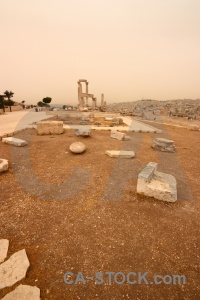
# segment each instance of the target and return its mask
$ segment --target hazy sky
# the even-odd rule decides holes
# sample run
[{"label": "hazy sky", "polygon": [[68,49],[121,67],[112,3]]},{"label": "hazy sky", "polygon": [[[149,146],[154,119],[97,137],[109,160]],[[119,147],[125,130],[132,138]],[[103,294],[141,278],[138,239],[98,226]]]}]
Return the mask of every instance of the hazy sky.
[{"label": "hazy sky", "polygon": [[89,93],[93,93],[99,102],[101,93],[104,93],[107,103],[125,101],[132,101],[144,98],[157,99],[200,98],[200,0],[0,0],[0,91],[1,95],[7,88],[15,93],[14,100],[19,101],[24,100],[28,103],[35,103],[47,96],[52,97],[54,103],[68,104],[77,102],[77,80],[86,78],[89,82]]}]

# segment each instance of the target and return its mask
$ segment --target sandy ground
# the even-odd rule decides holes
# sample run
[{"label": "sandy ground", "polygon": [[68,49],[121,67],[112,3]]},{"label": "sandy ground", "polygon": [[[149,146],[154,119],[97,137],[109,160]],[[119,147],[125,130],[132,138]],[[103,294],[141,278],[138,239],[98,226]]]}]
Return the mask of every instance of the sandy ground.
[{"label": "sandy ground", "polygon": [[[0,175],[0,197],[1,201],[0,218],[0,238],[9,238],[10,244],[8,256],[19,250],[25,248],[31,264],[26,277],[19,283],[39,286],[41,290],[41,299],[107,299],[199,299],[200,290],[199,281],[199,222],[200,132],[190,131],[186,129],[149,123],[151,125],[164,130],[163,134],[131,133],[132,141],[121,142],[110,138],[110,132],[92,132],[91,138],[74,137],[70,131],[58,136],[37,136],[36,131],[32,129],[19,133],[16,137],[25,138],[30,144],[22,149],[0,143],[0,157],[8,159],[10,164],[9,171]],[[136,190],[137,175],[149,161],[159,162],[158,170],[175,175],[178,183],[178,202],[171,204],[137,195]],[[188,283],[179,285],[152,284],[113,284],[109,285],[105,274],[103,284],[98,285],[92,280],[87,280],[86,284],[68,285],[64,283],[63,276],[68,271],[73,272],[75,281],[77,273],[82,271],[85,277],[95,275],[97,271],[106,272],[148,272],[149,282],[156,274],[165,275],[184,274]],[[166,137],[174,140],[177,148],[176,154],[158,152],[150,148],[154,137]],[[105,155],[105,150],[121,150],[135,150],[136,159],[114,159]],[[69,152],[69,145],[76,140],[83,141],[88,148],[83,155],[75,155]],[[0,291],[0,298],[15,288],[18,284]]]}]

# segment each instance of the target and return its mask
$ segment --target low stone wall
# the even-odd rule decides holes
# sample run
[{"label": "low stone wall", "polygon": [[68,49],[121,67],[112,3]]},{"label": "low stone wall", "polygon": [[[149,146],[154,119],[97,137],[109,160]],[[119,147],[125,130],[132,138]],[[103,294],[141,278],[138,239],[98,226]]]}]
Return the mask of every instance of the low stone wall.
[{"label": "low stone wall", "polygon": [[43,135],[58,134],[62,134],[64,132],[63,125],[63,121],[44,121],[46,122],[41,122],[37,123],[37,129],[38,135]]}]

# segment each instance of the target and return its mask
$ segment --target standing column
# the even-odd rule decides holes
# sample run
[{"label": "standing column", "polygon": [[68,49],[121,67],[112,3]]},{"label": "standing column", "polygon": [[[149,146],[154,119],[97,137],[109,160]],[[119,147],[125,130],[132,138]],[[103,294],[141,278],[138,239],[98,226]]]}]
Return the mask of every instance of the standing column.
[{"label": "standing column", "polygon": [[104,94],[101,94],[101,107],[105,106],[104,105]]},{"label": "standing column", "polygon": [[[86,94],[88,94],[88,88],[89,82],[86,82]],[[88,97],[86,95],[86,106],[88,106]]]},{"label": "standing column", "polygon": [[96,102],[95,98],[92,98],[92,109],[95,110],[95,102]]},{"label": "standing column", "polygon": [[78,98],[79,106],[81,106],[81,84],[78,80]]}]

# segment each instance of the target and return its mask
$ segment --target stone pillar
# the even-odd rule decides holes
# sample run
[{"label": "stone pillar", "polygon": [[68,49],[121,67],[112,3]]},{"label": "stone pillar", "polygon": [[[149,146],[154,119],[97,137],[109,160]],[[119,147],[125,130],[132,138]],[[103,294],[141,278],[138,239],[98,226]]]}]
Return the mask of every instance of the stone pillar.
[{"label": "stone pillar", "polygon": [[101,94],[101,107],[105,106],[104,105],[104,94]]},{"label": "stone pillar", "polygon": [[96,102],[95,98],[92,98],[92,110],[95,110],[96,105],[95,107]]},{"label": "stone pillar", "polygon": [[78,103],[80,107],[81,103],[81,97],[80,99],[81,95],[81,84],[78,80]]},{"label": "stone pillar", "polygon": [[[86,82],[86,94],[88,94],[88,88],[89,82]],[[88,106],[88,97],[86,97],[86,106]]]}]

